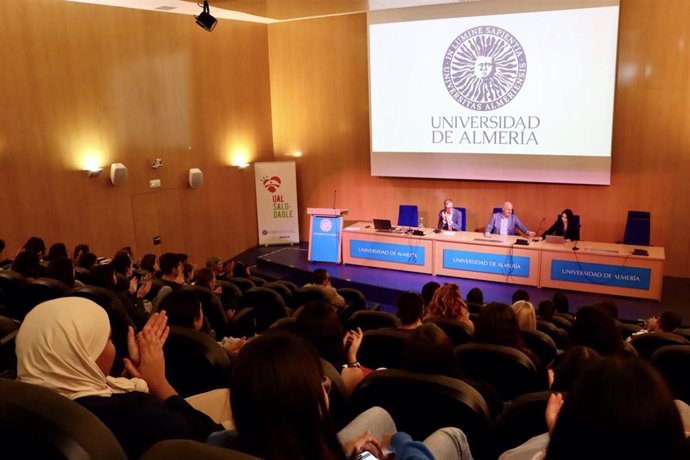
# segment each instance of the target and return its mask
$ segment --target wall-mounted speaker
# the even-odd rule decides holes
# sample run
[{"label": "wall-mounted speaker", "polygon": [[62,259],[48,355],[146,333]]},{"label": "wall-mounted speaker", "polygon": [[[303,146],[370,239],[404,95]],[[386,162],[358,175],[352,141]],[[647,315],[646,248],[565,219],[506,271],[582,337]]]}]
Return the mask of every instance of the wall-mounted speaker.
[{"label": "wall-mounted speaker", "polygon": [[127,169],[125,165],[121,163],[112,163],[110,171],[110,177],[111,183],[115,186],[119,186],[125,183],[127,178]]},{"label": "wall-mounted speaker", "polygon": [[194,189],[203,186],[203,172],[198,168],[190,168],[188,179],[190,187]]}]

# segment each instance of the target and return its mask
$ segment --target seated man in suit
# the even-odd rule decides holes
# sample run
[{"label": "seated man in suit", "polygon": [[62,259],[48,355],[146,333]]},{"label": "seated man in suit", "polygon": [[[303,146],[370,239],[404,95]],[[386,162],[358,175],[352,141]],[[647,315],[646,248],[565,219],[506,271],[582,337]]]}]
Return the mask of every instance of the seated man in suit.
[{"label": "seated man in suit", "polygon": [[452,199],[446,199],[444,202],[444,208],[439,213],[439,217],[437,227],[439,230],[460,231],[462,230],[462,214],[460,210],[454,208]]},{"label": "seated man in suit", "polygon": [[531,237],[535,236],[535,233],[528,230],[526,226],[523,225],[517,216],[513,214],[513,204],[507,201],[503,205],[502,212],[493,214],[485,230],[485,235],[488,236],[493,233],[503,235],[516,235],[516,228],[528,236]]}]

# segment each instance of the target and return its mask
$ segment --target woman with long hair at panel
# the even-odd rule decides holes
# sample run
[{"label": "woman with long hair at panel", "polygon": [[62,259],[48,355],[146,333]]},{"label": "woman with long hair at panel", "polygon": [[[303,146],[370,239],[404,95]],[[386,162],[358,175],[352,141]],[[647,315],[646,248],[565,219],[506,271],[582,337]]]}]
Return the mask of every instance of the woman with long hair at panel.
[{"label": "woman with long hair at panel", "polygon": [[573,211],[570,209],[564,209],[550,228],[546,230],[542,236],[544,238],[548,235],[552,235],[563,236],[566,241],[579,241],[579,226],[575,221]]}]

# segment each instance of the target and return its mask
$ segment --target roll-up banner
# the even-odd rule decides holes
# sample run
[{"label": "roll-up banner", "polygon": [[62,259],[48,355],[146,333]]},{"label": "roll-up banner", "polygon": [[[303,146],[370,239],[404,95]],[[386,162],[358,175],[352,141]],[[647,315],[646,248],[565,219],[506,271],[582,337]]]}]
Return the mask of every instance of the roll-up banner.
[{"label": "roll-up banner", "polygon": [[299,226],[296,181],[296,171],[295,162],[254,162],[256,185],[258,233],[259,245],[295,244],[299,242]]}]

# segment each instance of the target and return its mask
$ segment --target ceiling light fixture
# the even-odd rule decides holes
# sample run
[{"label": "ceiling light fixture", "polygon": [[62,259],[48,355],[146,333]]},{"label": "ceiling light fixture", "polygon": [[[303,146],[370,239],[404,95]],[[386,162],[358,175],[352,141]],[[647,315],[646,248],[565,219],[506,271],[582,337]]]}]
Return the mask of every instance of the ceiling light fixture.
[{"label": "ceiling light fixture", "polygon": [[203,5],[203,9],[202,13],[197,16],[194,16],[198,25],[204,29],[210,32],[214,29],[217,23],[217,19],[210,14],[210,10],[209,5],[207,0],[204,0]]}]

